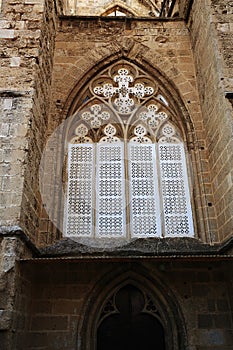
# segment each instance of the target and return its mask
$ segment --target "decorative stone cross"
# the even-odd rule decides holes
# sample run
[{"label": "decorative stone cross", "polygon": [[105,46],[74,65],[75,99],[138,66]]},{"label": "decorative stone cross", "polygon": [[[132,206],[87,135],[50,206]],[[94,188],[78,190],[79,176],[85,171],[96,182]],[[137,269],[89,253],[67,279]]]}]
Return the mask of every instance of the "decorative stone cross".
[{"label": "decorative stone cross", "polygon": [[154,90],[153,88],[148,86],[146,88],[143,83],[138,83],[131,87],[128,85],[134,81],[133,77],[129,74],[128,70],[124,68],[118,69],[118,74],[112,79],[118,84],[117,88],[110,83],[107,83],[102,86],[96,86],[94,89],[94,94],[101,95],[107,98],[110,98],[116,95],[120,96],[114,100],[114,108],[118,110],[121,114],[128,114],[133,110],[135,105],[134,100],[129,96],[132,95],[138,98],[143,98],[152,94],[153,94]]}]

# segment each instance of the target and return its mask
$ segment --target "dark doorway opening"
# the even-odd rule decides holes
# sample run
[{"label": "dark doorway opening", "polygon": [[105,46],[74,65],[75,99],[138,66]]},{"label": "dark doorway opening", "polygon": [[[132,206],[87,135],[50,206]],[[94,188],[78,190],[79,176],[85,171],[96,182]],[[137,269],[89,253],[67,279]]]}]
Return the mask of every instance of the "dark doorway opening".
[{"label": "dark doorway opening", "polygon": [[108,304],[107,310],[101,320],[97,331],[97,350],[165,350],[164,330],[159,318],[159,314],[150,298],[147,298],[139,289],[134,286],[129,284],[122,288],[112,296],[111,300]]}]

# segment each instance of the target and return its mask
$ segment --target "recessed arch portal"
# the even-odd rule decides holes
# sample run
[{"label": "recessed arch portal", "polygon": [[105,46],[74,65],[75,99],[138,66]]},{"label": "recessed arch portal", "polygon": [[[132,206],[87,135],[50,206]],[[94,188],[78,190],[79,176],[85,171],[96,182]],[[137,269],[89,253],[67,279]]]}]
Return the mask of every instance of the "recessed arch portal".
[{"label": "recessed arch portal", "polygon": [[96,350],[140,350],[144,349],[151,350],[165,350],[165,337],[164,330],[160,316],[156,306],[150,296],[144,292],[134,285],[130,283],[125,285],[111,295],[104,305],[98,322],[96,346]]},{"label": "recessed arch portal", "polygon": [[[78,345],[77,350],[107,350],[104,344],[108,344],[108,349],[125,349],[129,350],[133,349],[162,350],[183,350],[187,349],[187,336],[182,313],[179,305],[173,293],[168,286],[164,284],[156,274],[150,275],[149,271],[140,264],[125,264],[115,268],[111,272],[102,277],[96,284],[87,298],[83,308],[78,329]],[[147,330],[142,334],[143,327],[147,326]],[[114,348],[113,341],[119,346]],[[144,342],[145,346],[139,347]],[[124,347],[126,343],[129,347]],[[117,339],[118,335],[121,339]],[[131,339],[135,336],[135,340]]]}]

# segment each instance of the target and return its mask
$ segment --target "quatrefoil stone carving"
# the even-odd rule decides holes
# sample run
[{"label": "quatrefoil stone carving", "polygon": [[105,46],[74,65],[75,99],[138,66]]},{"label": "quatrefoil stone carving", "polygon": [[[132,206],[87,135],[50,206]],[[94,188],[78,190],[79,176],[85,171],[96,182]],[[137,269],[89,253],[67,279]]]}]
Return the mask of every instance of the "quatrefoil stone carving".
[{"label": "quatrefoil stone carving", "polygon": [[123,114],[128,114],[134,109],[135,103],[134,99],[129,96],[131,95],[138,98],[144,98],[145,96],[149,96],[153,94],[154,90],[151,86],[145,86],[141,83],[137,83],[133,86],[129,85],[135,80],[130,74],[129,76],[129,72],[126,68],[122,68],[118,70],[118,75],[114,76],[113,81],[118,84],[118,86],[114,86],[110,83],[103,84],[102,86],[96,86],[94,89],[94,94],[103,96],[106,98],[110,98],[115,95],[119,96],[114,99],[114,108],[119,112]]}]

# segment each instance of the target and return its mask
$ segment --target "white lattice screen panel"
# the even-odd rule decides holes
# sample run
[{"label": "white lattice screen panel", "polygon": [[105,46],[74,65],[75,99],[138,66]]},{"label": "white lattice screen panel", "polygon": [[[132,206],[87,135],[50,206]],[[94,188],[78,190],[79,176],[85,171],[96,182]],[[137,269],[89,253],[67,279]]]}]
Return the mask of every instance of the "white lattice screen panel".
[{"label": "white lattice screen panel", "polygon": [[120,143],[109,144],[97,144],[97,164],[96,209],[96,220],[97,218],[96,233],[97,237],[122,237],[126,236],[125,217],[125,184],[124,157],[124,144],[119,142]]},{"label": "white lattice screen panel", "polygon": [[130,212],[131,232],[131,236],[136,237],[148,237],[159,236],[161,235],[160,224],[159,205],[158,188],[156,166],[156,160],[155,145],[151,144],[140,144],[128,143],[129,151],[129,172],[130,194]]},{"label": "white lattice screen panel", "polygon": [[193,224],[189,190],[184,148],[183,143],[177,144],[162,143],[158,145],[159,149],[159,159],[161,179],[161,190],[162,194],[165,232],[165,237],[174,237],[193,236]]},{"label": "white lattice screen panel", "polygon": [[94,145],[90,144],[70,144],[68,154],[68,188],[66,208],[66,215],[64,229],[65,235],[70,237],[91,236],[93,231],[93,198],[94,184],[93,186],[94,178]]}]

